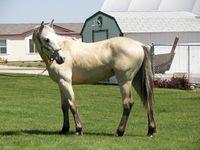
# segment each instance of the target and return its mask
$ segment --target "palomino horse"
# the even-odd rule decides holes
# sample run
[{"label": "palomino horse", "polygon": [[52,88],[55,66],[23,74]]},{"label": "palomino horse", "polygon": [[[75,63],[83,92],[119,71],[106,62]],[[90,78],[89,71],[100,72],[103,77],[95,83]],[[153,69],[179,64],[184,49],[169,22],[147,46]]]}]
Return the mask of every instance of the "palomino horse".
[{"label": "palomino horse", "polygon": [[68,110],[70,109],[74,118],[76,130],[76,135],[82,135],[82,125],[79,116],[76,104],[75,97],[72,86],[72,84],[83,84],[94,83],[115,75],[118,81],[122,98],[123,106],[123,113],[118,127],[115,136],[123,136],[128,119],[132,106],[134,103],[131,92],[133,85],[139,95],[147,111],[148,121],[148,135],[151,136],[156,132],[156,126],[153,115],[152,102],[152,74],[150,65],[148,48],[141,43],[125,37],[118,37],[95,43],[84,43],[78,40],[57,35],[53,29],[53,20],[50,24],[46,25],[42,22],[40,26],[34,29],[33,40],[39,53],[46,65],[50,78],[58,84],[61,96],[61,101],[64,120],[63,127],[60,133],[64,134],[68,133],[70,127],[69,122]]}]

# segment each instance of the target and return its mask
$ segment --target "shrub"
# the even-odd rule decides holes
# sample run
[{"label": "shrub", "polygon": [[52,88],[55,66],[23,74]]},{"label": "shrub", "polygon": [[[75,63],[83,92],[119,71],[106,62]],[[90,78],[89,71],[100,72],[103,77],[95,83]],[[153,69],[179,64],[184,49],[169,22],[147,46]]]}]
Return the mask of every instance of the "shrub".
[{"label": "shrub", "polygon": [[0,57],[0,64],[4,64],[8,62],[6,58]]},{"label": "shrub", "polygon": [[178,89],[187,90],[191,90],[191,88],[190,84],[188,80],[185,76],[181,77],[173,77],[169,80],[159,80],[161,79],[157,80],[154,80],[154,87],[163,88],[171,88]]}]

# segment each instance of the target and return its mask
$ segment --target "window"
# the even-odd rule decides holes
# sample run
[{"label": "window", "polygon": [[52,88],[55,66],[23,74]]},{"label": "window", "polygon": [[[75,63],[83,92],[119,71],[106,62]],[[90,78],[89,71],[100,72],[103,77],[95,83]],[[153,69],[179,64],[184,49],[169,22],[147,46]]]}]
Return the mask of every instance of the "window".
[{"label": "window", "polygon": [[97,23],[98,27],[100,27],[101,29],[103,22],[103,20],[101,16],[100,15],[97,19]]},{"label": "window", "polygon": [[0,40],[0,54],[7,54],[7,44],[6,40]]},{"label": "window", "polygon": [[29,39],[29,52],[32,53],[37,53],[37,51],[34,44],[32,39]]}]

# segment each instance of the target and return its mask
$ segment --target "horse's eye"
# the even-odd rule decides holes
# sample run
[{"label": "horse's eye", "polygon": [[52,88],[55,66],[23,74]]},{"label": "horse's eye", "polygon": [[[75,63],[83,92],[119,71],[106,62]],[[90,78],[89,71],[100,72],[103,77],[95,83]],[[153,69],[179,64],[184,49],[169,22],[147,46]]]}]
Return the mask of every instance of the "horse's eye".
[{"label": "horse's eye", "polygon": [[47,39],[49,38],[45,39],[46,42],[49,43],[49,39]]}]

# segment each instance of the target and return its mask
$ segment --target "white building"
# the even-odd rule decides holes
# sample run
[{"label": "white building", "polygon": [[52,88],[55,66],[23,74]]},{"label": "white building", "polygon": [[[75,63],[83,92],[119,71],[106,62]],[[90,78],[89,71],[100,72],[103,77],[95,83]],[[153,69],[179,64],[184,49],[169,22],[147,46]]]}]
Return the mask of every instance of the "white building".
[{"label": "white building", "polygon": [[120,12],[125,11],[185,11],[193,13],[197,15],[200,15],[200,0],[105,0],[101,10],[105,12],[112,11],[116,12],[116,11]]},{"label": "white building", "polygon": [[[34,27],[38,24],[0,24],[0,58],[9,61],[7,62],[14,61],[39,61],[42,59],[41,58],[35,48],[32,41],[32,34]],[[73,24],[71,24],[67,23],[69,24],[56,24],[55,23],[54,28],[57,34],[65,36],[70,36],[77,37],[81,36],[79,34],[82,27],[82,24],[77,24],[79,23]]]},{"label": "white building", "polygon": [[[180,37],[179,38],[179,44],[184,45],[193,45],[188,53],[188,46],[179,46],[175,51],[175,55],[170,69],[167,73],[185,72],[189,72],[192,74],[200,74],[200,10],[200,0],[136,0],[105,0],[103,5],[101,11],[114,17],[118,24],[124,35],[125,36],[132,38],[147,44],[172,44],[176,36]],[[167,53],[171,50],[171,46],[155,46],[155,54]]]}]

